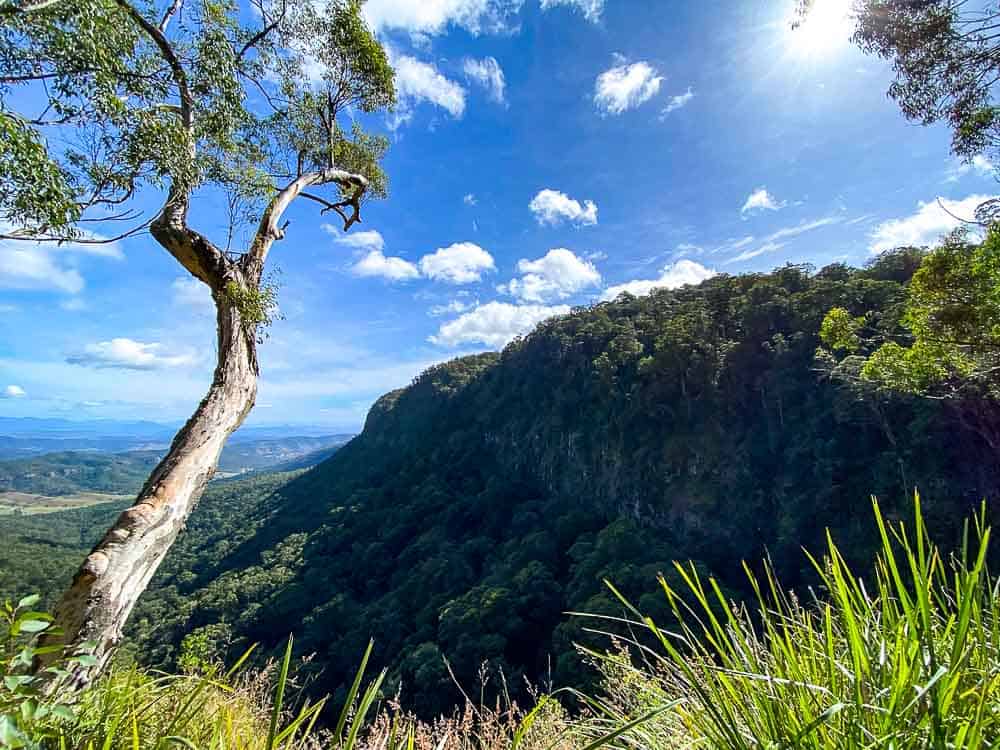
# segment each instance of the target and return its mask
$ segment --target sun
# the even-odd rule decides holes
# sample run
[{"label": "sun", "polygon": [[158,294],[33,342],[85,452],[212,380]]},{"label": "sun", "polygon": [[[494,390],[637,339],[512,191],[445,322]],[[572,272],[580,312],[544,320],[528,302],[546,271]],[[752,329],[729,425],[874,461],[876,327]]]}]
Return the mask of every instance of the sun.
[{"label": "sun", "polygon": [[785,24],[786,47],[793,56],[800,58],[820,58],[827,57],[847,47],[853,30],[852,8],[854,0],[813,0],[808,12],[796,28],[792,28],[795,11],[793,7]]}]

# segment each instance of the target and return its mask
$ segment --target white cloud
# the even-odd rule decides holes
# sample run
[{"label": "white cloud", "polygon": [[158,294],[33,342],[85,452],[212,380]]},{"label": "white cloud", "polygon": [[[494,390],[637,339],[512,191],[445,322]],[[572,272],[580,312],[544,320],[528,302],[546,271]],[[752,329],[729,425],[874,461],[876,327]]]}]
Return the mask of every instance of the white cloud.
[{"label": "white cloud", "polygon": [[440,326],[438,333],[428,338],[432,343],[451,347],[467,344],[481,343],[494,348],[501,348],[517,336],[527,333],[542,321],[556,315],[567,314],[570,310],[569,306],[516,305],[498,302],[491,302],[480,306]]},{"label": "white cloud", "polygon": [[322,229],[332,235],[336,244],[355,250],[384,250],[385,242],[383,236],[376,230],[356,231],[345,233],[338,227],[328,224],[323,224]]},{"label": "white cloud", "polygon": [[640,61],[632,64],[620,64],[605,71],[598,76],[595,86],[594,101],[599,110],[606,114],[619,115],[629,109],[637,107],[657,94],[663,79],[652,66],[645,62]]},{"label": "white cloud", "polygon": [[463,70],[467,78],[481,86],[485,89],[492,100],[501,104],[505,104],[505,92],[506,84],[504,74],[497,60],[493,57],[487,57],[480,60],[466,58],[463,62]]},{"label": "white cloud", "polygon": [[745,215],[751,213],[766,210],[776,211],[784,207],[787,203],[776,201],[773,195],[768,192],[765,187],[755,188],[747,198],[741,209],[741,214]]},{"label": "white cloud", "polygon": [[76,269],[60,265],[52,255],[40,247],[26,246],[18,242],[2,242],[0,246],[0,288],[31,290],[53,290],[76,295],[85,287],[84,279]]},{"label": "white cloud", "polygon": [[825,226],[840,223],[843,218],[836,216],[832,216],[810,221],[804,221],[796,225],[779,229],[773,232],[765,238],[766,243],[793,237],[806,233]]},{"label": "white cloud", "polygon": [[460,242],[437,250],[433,253],[423,256],[419,262],[420,271],[428,278],[454,284],[472,283],[480,280],[483,272],[495,270],[494,258],[485,250],[472,242]]},{"label": "white cloud", "polygon": [[942,237],[963,224],[962,220],[973,220],[976,209],[981,203],[999,197],[997,196],[975,194],[960,200],[952,200],[941,198],[927,202],[919,202],[916,212],[907,217],[885,221],[876,227],[871,235],[870,249],[873,254],[900,247],[909,246],[936,246]]},{"label": "white cloud", "polygon": [[785,243],[778,243],[771,241],[766,241],[759,247],[755,249],[745,251],[725,261],[727,264],[746,261],[764,254],[776,251],[784,247]]},{"label": "white cloud", "polygon": [[20,385],[11,384],[6,386],[0,394],[4,398],[13,399],[26,397],[26,392]]},{"label": "white cloud", "polygon": [[208,286],[194,277],[177,277],[171,284],[172,300],[174,305],[188,308],[199,315],[215,315],[215,305],[212,299]]},{"label": "white cloud", "polygon": [[521,259],[518,264],[518,271],[524,275],[519,279],[513,279],[507,284],[497,288],[500,292],[515,296],[525,302],[540,303],[557,299],[565,299],[587,288],[597,286],[601,283],[601,276],[592,262],[581,259],[570,250],[563,248],[556,248],[551,250],[544,256],[535,260]]},{"label": "white cloud", "polygon": [[997,177],[997,170],[994,164],[986,157],[980,154],[976,154],[969,163],[957,159],[946,175],[946,182],[956,182],[961,178],[973,171],[980,177]]},{"label": "white cloud", "polygon": [[[108,259],[121,260],[124,255],[118,242],[101,243],[67,242],[61,244],[47,242],[43,243],[18,240],[0,240],[0,288],[28,290],[51,290],[77,295],[85,286],[84,279],[72,262],[68,264],[63,257],[84,255]],[[0,233],[11,234],[16,229],[6,222],[0,222]],[[84,232],[83,239],[101,240],[104,236],[91,232]]]},{"label": "white cloud", "polygon": [[689,284],[697,284],[716,275],[716,271],[694,261],[683,259],[671,264],[664,266],[658,279],[650,280],[636,280],[610,287],[602,294],[602,300],[613,300],[623,292],[627,292],[636,296],[646,295],[656,288],[674,289]]},{"label": "white cloud", "polygon": [[549,10],[558,6],[567,6],[579,10],[588,21],[595,22],[599,21],[604,8],[604,4],[605,0],[541,0],[540,6],[543,11]]},{"label": "white cloud", "polygon": [[110,368],[144,370],[189,366],[196,363],[197,357],[191,352],[172,354],[163,353],[163,345],[159,343],[143,343],[127,338],[115,338],[110,340],[86,345],[82,352],[67,357],[66,361],[71,364],[102,369]]},{"label": "white cloud", "polygon": [[564,220],[580,225],[592,225],[597,224],[597,207],[593,200],[585,200],[583,204],[562,192],[546,188],[538,192],[529,204],[529,208],[536,218],[539,224],[557,225]]},{"label": "white cloud", "polygon": [[467,302],[456,299],[446,304],[433,306],[428,310],[428,314],[434,317],[439,317],[445,315],[459,314],[467,311],[476,306],[479,302]]},{"label": "white cloud", "polygon": [[380,249],[372,250],[350,268],[352,274],[361,277],[380,277],[392,281],[403,281],[419,277],[420,273],[416,265],[411,262],[399,257],[386,257]]},{"label": "white cloud", "polygon": [[390,59],[396,73],[395,83],[398,99],[397,112],[391,125],[398,127],[411,119],[413,106],[425,101],[440,107],[457,119],[464,115],[466,91],[462,86],[441,74],[435,66],[406,55],[391,54]]},{"label": "white cloud", "polygon": [[486,32],[501,32],[508,28],[513,16],[520,10],[522,0],[369,0],[362,7],[363,13],[371,28],[377,32],[392,29],[405,31],[420,38],[441,33],[450,25],[460,26],[474,34]]},{"label": "white cloud", "polygon": [[473,193],[469,193],[463,197],[463,201],[466,205],[473,206],[477,205],[478,201],[477,197]]},{"label": "white cloud", "polygon": [[695,95],[692,88],[690,86],[685,93],[673,96],[661,113],[661,120],[674,111],[687,105],[693,99]]}]

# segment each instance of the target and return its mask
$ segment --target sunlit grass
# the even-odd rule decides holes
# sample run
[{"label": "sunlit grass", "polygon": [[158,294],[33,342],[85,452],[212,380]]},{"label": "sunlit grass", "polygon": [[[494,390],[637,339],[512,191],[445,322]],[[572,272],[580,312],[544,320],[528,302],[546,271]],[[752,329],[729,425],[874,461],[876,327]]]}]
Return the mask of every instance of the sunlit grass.
[{"label": "sunlit grass", "polygon": [[[713,579],[700,576],[693,567],[677,565],[683,584],[678,590],[661,578],[661,585],[679,626],[665,631],[618,596],[654,638],[658,648],[631,642],[632,655],[603,656],[604,670],[626,676],[633,684],[626,692],[638,699],[636,710],[677,702],[677,709],[630,732],[625,743],[633,747],[675,747],[687,742],[718,749],[789,748],[840,750],[855,748],[978,748],[991,746],[1000,736],[1000,600],[984,565],[990,532],[985,526],[985,511],[966,526],[963,547],[953,556],[945,557],[927,534],[917,497],[913,528],[887,524],[876,502],[873,509],[883,544],[870,586],[851,571],[832,538],[822,559],[810,558],[823,584],[805,603],[782,589],[769,565],[760,577],[745,569],[757,597],[757,611],[731,605]],[[656,739],[657,723],[669,727],[668,739]]]}]

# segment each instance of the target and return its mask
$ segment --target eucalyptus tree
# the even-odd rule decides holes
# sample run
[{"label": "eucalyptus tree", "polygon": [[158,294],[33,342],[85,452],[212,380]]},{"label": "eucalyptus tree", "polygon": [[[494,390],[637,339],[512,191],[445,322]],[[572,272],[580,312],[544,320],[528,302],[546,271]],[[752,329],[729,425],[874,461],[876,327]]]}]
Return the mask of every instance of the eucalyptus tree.
[{"label": "eucalyptus tree", "polygon": [[[394,105],[394,76],[383,49],[363,21],[359,0],[0,0],[0,237],[9,240],[98,243],[146,232],[211,293],[217,313],[217,364],[209,390],[139,494],[87,557],[55,609],[61,642],[74,652],[92,654],[76,678],[83,685],[105,664],[136,601],[165,556],[213,474],[225,439],[241,424],[255,403],[258,373],[257,344],[275,309],[275,292],[263,273],[271,249],[287,232],[286,210],[297,199],[313,201],[320,211],[339,214],[345,232],[360,220],[363,203],[386,194],[387,182],[380,164],[388,142],[358,125],[359,113],[384,110]],[[218,244],[196,226],[199,207],[224,203],[232,209],[228,243]],[[242,230],[248,241],[236,252],[229,247]]]},{"label": "eucalyptus tree", "polygon": [[[1000,103],[997,96],[1000,79],[1000,9],[995,2],[974,2],[970,0],[851,0],[851,10],[855,28],[852,39],[863,51],[891,62],[896,77],[887,92],[908,119],[924,124],[943,122],[952,130],[952,151],[962,159],[971,159],[982,152],[1000,158]],[[798,17],[794,26],[817,5],[827,0],[798,0]]]}]

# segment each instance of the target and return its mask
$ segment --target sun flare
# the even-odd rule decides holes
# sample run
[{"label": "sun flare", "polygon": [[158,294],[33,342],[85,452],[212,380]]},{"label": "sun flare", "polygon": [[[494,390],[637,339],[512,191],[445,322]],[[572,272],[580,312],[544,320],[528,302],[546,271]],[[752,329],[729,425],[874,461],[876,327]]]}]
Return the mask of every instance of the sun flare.
[{"label": "sun flare", "polygon": [[797,58],[820,58],[829,56],[846,47],[849,41],[853,27],[851,15],[853,0],[814,0],[808,12],[798,25],[793,29],[792,18],[785,24],[788,50]]}]

